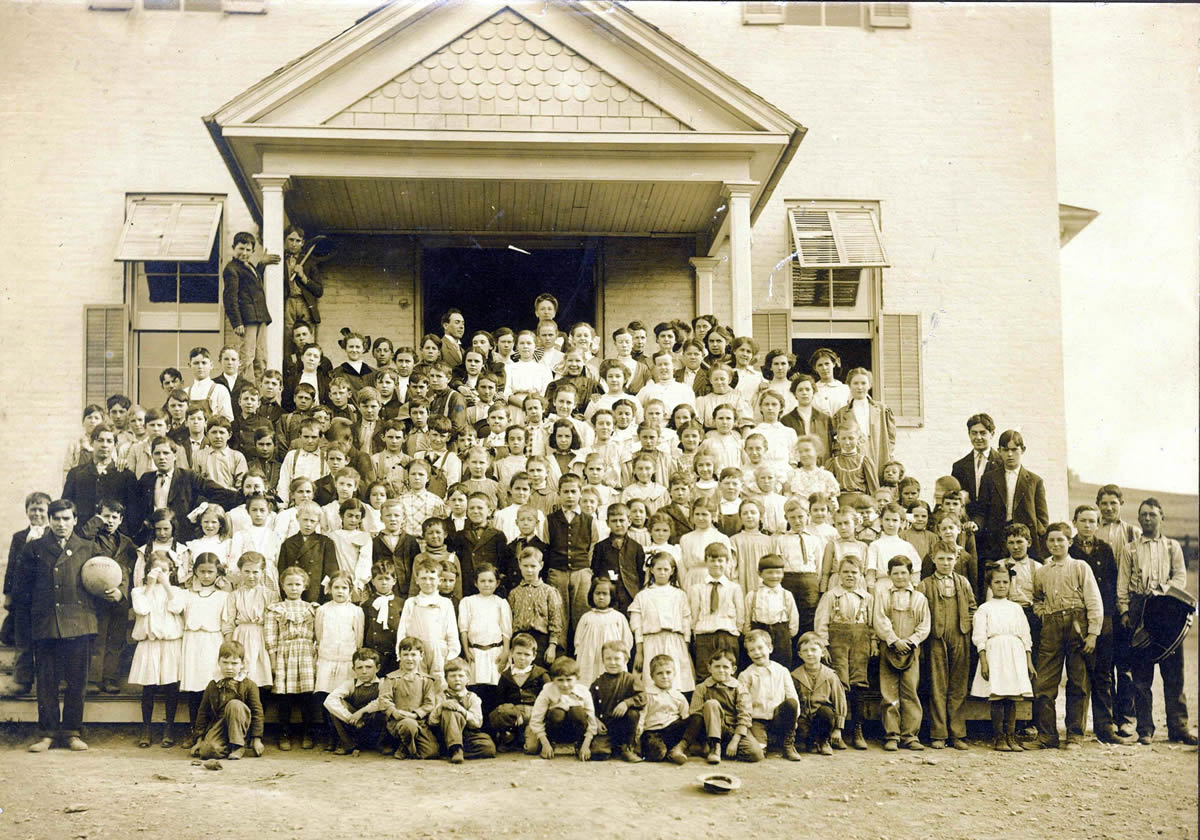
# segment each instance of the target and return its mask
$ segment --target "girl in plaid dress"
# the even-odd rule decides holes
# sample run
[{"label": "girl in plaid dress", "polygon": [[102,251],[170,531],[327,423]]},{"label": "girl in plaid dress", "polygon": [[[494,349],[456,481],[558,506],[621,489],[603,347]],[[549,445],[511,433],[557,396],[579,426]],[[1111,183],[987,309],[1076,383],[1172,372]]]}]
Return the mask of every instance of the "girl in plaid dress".
[{"label": "girl in plaid dress", "polygon": [[292,748],[289,732],[293,706],[299,704],[303,724],[302,735],[302,748],[310,750],[313,746],[311,731],[315,709],[312,696],[315,686],[315,604],[301,600],[309,580],[308,574],[301,568],[293,566],[284,570],[280,578],[285,600],[271,605],[267,609],[264,624],[265,644],[270,655],[274,681],[274,692],[278,698],[278,717],[280,729],[278,744],[280,750],[287,751]]}]

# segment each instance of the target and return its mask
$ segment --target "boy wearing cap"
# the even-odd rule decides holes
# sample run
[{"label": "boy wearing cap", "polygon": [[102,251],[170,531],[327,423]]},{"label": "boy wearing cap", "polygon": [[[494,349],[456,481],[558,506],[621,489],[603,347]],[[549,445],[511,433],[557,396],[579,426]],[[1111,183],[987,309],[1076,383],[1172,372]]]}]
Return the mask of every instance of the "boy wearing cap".
[{"label": "boy wearing cap", "polygon": [[763,556],[758,563],[760,585],[746,596],[743,635],[747,637],[751,629],[766,632],[771,642],[770,659],[788,669],[792,668],[794,640],[799,631],[799,614],[794,595],[782,586],[784,574],[784,563],[781,555],[772,553]]}]

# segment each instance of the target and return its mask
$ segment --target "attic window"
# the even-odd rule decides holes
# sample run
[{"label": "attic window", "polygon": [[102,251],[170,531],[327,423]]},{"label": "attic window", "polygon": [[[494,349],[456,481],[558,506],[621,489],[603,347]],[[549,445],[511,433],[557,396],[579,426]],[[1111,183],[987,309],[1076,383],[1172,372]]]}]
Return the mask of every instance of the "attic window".
[{"label": "attic window", "polygon": [[909,28],[911,24],[911,3],[806,2],[743,2],[743,25],[783,25],[840,27]]}]

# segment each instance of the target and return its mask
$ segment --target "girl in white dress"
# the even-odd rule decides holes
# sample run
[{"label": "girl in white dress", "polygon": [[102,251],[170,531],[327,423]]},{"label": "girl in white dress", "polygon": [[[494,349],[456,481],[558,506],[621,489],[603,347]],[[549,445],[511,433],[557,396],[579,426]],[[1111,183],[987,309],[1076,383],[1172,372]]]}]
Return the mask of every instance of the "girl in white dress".
[{"label": "girl in white dress", "polygon": [[[260,581],[269,588],[279,592],[277,561],[282,542],[275,531],[270,503],[265,494],[259,493],[247,498],[245,505],[250,524],[239,532],[242,542],[242,557],[251,552],[261,554],[265,562],[264,574]],[[242,562],[239,557],[239,569]]]},{"label": "girl in white dress", "polygon": [[[229,523],[233,534],[243,534],[253,526],[253,518],[249,512],[250,500],[257,495],[266,493],[265,478],[256,467],[246,474],[242,483],[242,495],[244,503],[228,511]],[[270,514],[265,524],[269,527],[273,527],[274,514]]]},{"label": "girl in white dress", "polygon": [[581,685],[590,687],[592,683],[604,670],[602,659],[602,647],[608,641],[618,641],[624,646],[627,658],[633,647],[634,639],[630,624],[623,614],[611,606],[615,584],[607,577],[594,577],[587,598],[592,609],[581,617],[574,633],[574,651],[579,670],[578,678]]},{"label": "girl in white dress", "polygon": [[[217,586],[222,589],[232,589],[236,582],[237,562],[242,552],[242,541],[239,534],[236,538],[232,533],[227,515],[220,505],[210,503],[203,505],[198,518],[202,536],[186,544],[193,559],[204,553],[212,553],[219,561],[219,574]],[[195,511],[188,518],[195,516]]]},{"label": "girl in white dress", "polygon": [[366,597],[371,578],[372,550],[372,536],[363,526],[365,505],[358,498],[350,498],[340,504],[339,511],[340,527],[329,532],[329,536],[334,542],[339,570],[350,576],[352,583],[351,600],[360,604]]},{"label": "girl in white dress", "polygon": [[731,557],[734,553],[729,537],[713,526],[716,503],[712,499],[701,498],[694,503],[692,511],[692,522],[695,530],[681,536],[679,544],[682,559],[680,565],[681,584],[685,590],[695,583],[703,581],[708,572],[704,559],[706,548],[713,543],[720,543],[730,550]]},{"label": "girl in white dress", "polygon": [[195,720],[202,694],[210,681],[217,677],[219,648],[223,641],[222,628],[222,616],[230,593],[218,587],[220,560],[213,553],[200,553],[194,560],[191,584],[185,595],[183,615],[182,669],[180,691],[187,692],[191,720]]},{"label": "girl in white dress", "polygon": [[184,606],[184,592],[170,583],[172,560],[165,552],[153,552],[143,585],[131,590],[131,603],[135,618],[131,636],[138,643],[133,656],[129,678],[130,683],[142,686],[142,713],[143,731],[137,745],[146,749],[151,743],[151,723],[156,695],[161,688],[165,705],[165,724],[161,746],[168,747],[174,744],[172,733],[178,700],[183,627],[180,615]]},{"label": "girl in white dress", "polygon": [[508,601],[495,594],[498,584],[498,572],[492,564],[484,562],[475,567],[475,582],[478,593],[464,598],[459,604],[458,621],[463,657],[468,664],[468,682],[472,690],[489,706],[499,678],[508,661],[512,631],[512,614]]},{"label": "girl in white dress", "polygon": [[748,405],[751,405],[764,379],[760,370],[756,365],[759,349],[756,341],[748,336],[738,336],[732,341],[731,350],[734,358],[737,381],[733,386],[735,391],[741,395]]},{"label": "girl in white dress", "polygon": [[328,693],[353,676],[352,667],[352,657],[355,650],[362,646],[365,622],[363,611],[350,600],[353,583],[351,576],[339,571],[331,576],[328,586],[331,600],[317,608],[315,618],[316,657],[314,693]]},{"label": "girl in white dress", "polygon": [[841,369],[841,360],[836,352],[828,348],[818,348],[810,357],[808,361],[810,369],[817,375],[813,405],[831,417],[836,411],[849,402],[850,392],[848,385],[836,379],[836,373]]},{"label": "girl in white dress", "polygon": [[670,656],[676,664],[673,688],[683,692],[695,690],[694,670],[688,649],[692,619],[686,595],[679,587],[679,578],[676,564],[668,553],[659,553],[652,557],[646,586],[635,597],[629,609],[629,620],[636,644],[634,671],[643,670],[643,679],[652,682],[650,664],[656,655],[663,654]]},{"label": "girl in white dress", "polygon": [[1032,643],[1029,625],[1022,608],[1008,599],[1013,569],[993,568],[988,571],[987,576],[992,598],[979,607],[974,616],[972,640],[979,652],[978,668],[970,693],[975,696],[987,696],[990,701],[995,751],[1023,751],[1015,735],[1016,700],[1032,695],[1031,677],[1036,675],[1031,653]]},{"label": "girl in white dress", "polygon": [[262,689],[272,685],[273,679],[269,653],[265,644],[264,624],[267,607],[279,600],[277,585],[265,581],[265,570],[270,565],[260,553],[247,550],[238,561],[240,580],[239,586],[230,595],[222,615],[222,632],[225,637],[241,643],[245,650],[243,661],[246,676]]},{"label": "girl in white dress", "polygon": [[757,403],[758,413],[762,419],[760,423],[749,430],[746,434],[761,434],[767,443],[764,459],[768,464],[777,464],[785,467],[794,462],[794,451],[798,437],[794,429],[779,422],[784,403],[775,390],[766,390],[760,395]]},{"label": "girl in white dress", "polygon": [[152,513],[148,521],[153,534],[146,544],[139,548],[130,585],[136,587],[141,586],[146,572],[149,558],[152,552],[163,551],[171,560],[170,582],[179,587],[191,577],[191,555],[184,544],[176,540],[176,524],[174,512],[169,508],[159,508]]}]

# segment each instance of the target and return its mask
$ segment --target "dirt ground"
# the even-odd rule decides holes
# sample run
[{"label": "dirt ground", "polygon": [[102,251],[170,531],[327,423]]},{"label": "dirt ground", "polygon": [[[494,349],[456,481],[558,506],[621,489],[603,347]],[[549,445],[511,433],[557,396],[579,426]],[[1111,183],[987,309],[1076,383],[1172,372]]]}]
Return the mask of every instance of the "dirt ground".
[{"label": "dirt ground", "polygon": [[810,755],[792,765],[773,755],[758,766],[725,762],[721,768],[742,778],[742,790],[719,797],[700,791],[695,779],[710,768],[698,758],[683,767],[607,762],[584,765],[565,755],[550,761],[514,755],[454,767],[445,762],[400,762],[383,756],[335,757],[323,752],[269,752],[262,758],[223,763],[217,772],[193,766],[182,749],[137,749],[129,729],[90,730],[91,751],[75,754],[60,749],[39,755],[24,752],[29,727],[7,728],[0,767],[0,837],[83,839],[219,835],[231,838],[310,838],[363,835],[420,837],[633,837],[658,838],[819,836],[879,840],[934,837],[967,838],[1197,838],[1197,749],[1157,741],[1152,747],[1108,747],[1092,741],[1075,752],[995,753],[980,745],[967,752],[884,753],[875,743],[869,752]]}]

